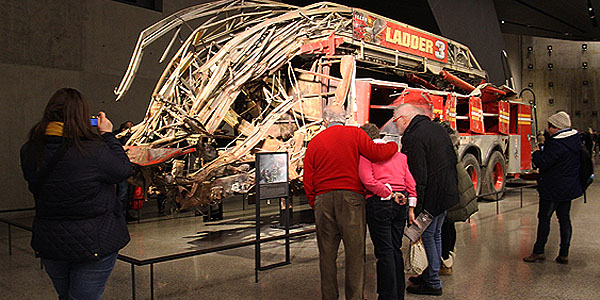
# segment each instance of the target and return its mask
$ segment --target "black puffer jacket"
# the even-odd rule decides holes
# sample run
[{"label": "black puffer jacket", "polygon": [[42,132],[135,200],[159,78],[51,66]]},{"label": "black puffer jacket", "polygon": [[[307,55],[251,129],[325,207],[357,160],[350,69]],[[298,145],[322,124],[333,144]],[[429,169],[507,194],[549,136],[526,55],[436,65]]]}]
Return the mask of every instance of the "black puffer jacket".
[{"label": "black puffer jacket", "polygon": [[[74,148],[68,149],[57,162],[37,194],[35,191],[41,175],[36,166],[36,155],[33,143],[26,143],[21,149],[21,166],[30,190],[34,195],[36,207],[31,245],[37,256],[51,259],[67,261],[83,261],[94,260],[113,253],[124,247],[130,239],[120,204],[117,200],[114,185],[132,174],[132,166],[120,143],[111,132],[102,135],[103,140],[82,142],[82,154]],[[44,152],[45,162],[49,162],[61,146],[62,136],[44,136]]]},{"label": "black puffer jacket", "polygon": [[435,217],[458,203],[458,188],[456,164],[457,160],[453,145],[447,132],[439,123],[431,121],[428,117],[421,115],[416,115],[406,129],[402,138],[402,147],[401,152],[407,155],[409,169],[417,184],[417,206],[414,213],[418,213],[425,209]]},{"label": "black puffer jacket", "polygon": [[581,196],[583,194],[579,178],[580,155],[582,147],[580,135],[573,129],[560,132],[552,136],[544,144],[543,150],[539,151],[535,151],[532,155],[532,162],[540,170],[538,189],[540,199],[554,201],[569,201]]}]

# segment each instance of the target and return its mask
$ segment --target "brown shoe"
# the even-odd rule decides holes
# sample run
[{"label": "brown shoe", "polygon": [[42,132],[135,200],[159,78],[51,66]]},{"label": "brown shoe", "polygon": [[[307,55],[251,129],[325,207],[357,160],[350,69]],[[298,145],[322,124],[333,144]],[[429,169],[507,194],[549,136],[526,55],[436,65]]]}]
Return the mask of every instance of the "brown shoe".
[{"label": "brown shoe", "polygon": [[539,261],[544,261],[546,257],[545,256],[544,254],[540,254],[532,253],[530,256],[526,257],[523,258],[523,261],[530,263],[536,262]]},{"label": "brown shoe", "polygon": [[442,276],[448,276],[452,275],[452,267],[449,267],[441,266],[439,271],[439,275]]},{"label": "brown shoe", "polygon": [[568,257],[566,256],[559,256],[557,257],[556,257],[555,261],[560,264],[568,264]]}]

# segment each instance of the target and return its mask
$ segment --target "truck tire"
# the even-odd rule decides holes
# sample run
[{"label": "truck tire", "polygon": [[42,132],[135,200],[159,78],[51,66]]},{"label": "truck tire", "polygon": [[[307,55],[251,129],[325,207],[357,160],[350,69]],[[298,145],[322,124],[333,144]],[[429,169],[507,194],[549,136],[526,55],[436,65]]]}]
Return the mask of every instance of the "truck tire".
[{"label": "truck tire", "polygon": [[473,154],[468,153],[463,156],[462,161],[466,171],[467,171],[473,182],[474,187],[476,192],[476,195],[480,195],[482,182],[481,180],[482,176],[481,169],[479,162]]},{"label": "truck tire", "polygon": [[[488,166],[484,168],[482,182],[482,194],[486,194],[493,193],[503,190],[505,186],[506,182],[506,164],[505,159],[502,153],[498,151],[494,151],[491,155],[487,165]],[[494,201],[503,197],[504,193],[502,192],[496,196],[495,194],[489,195],[482,197],[486,200]]]}]

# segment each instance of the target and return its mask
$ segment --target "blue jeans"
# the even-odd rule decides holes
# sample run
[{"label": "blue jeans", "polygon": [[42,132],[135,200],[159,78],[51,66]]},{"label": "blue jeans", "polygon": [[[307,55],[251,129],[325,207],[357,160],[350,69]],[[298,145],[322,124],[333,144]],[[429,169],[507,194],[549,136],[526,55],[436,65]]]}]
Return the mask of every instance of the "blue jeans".
[{"label": "blue jeans", "polygon": [[60,300],[100,300],[102,295],[108,278],[115,264],[118,253],[115,253],[104,257],[97,261],[81,262],[77,263],[65,261],[60,261],[42,258],[42,262],[58,294]]},{"label": "blue jeans", "polygon": [[423,271],[422,276],[427,284],[434,288],[442,288],[441,281],[439,277],[439,272],[441,265],[442,246],[441,237],[441,228],[447,212],[443,212],[443,213],[433,218],[432,222],[422,234],[422,239],[428,261],[428,267]]},{"label": "blue jeans", "polygon": [[559,222],[560,238],[560,247],[559,256],[568,256],[570,243],[572,232],[572,228],[570,220],[570,215],[571,201],[549,201],[540,199],[539,204],[538,219],[537,238],[534,246],[533,253],[538,254],[543,254],[550,230],[550,220],[555,210]]},{"label": "blue jeans", "polygon": [[375,196],[366,200],[366,217],[371,239],[374,246],[374,252],[377,259],[376,265],[377,279],[377,292],[380,300],[394,299],[392,300],[404,299],[405,278],[404,273],[404,263],[401,249],[403,233],[407,218],[407,205],[400,205],[392,200],[380,200],[380,197]]}]

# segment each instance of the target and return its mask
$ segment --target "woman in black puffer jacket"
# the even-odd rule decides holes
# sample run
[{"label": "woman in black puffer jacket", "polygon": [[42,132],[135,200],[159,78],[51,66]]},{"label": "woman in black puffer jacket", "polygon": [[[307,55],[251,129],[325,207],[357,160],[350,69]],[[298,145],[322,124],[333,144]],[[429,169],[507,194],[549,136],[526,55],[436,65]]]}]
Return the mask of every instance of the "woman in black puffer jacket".
[{"label": "woman in black puffer jacket", "polygon": [[24,176],[35,199],[36,213],[33,224],[32,248],[41,259],[52,281],[60,299],[100,299],[107,280],[114,266],[119,250],[129,242],[129,235],[120,204],[116,198],[114,185],[132,174],[132,166],[120,143],[112,133],[112,124],[102,111],[97,118],[97,131],[91,125],[88,105],[81,93],[75,89],[64,88],[57,91],[48,102],[42,118],[30,131],[28,142],[21,149],[21,164]]}]

